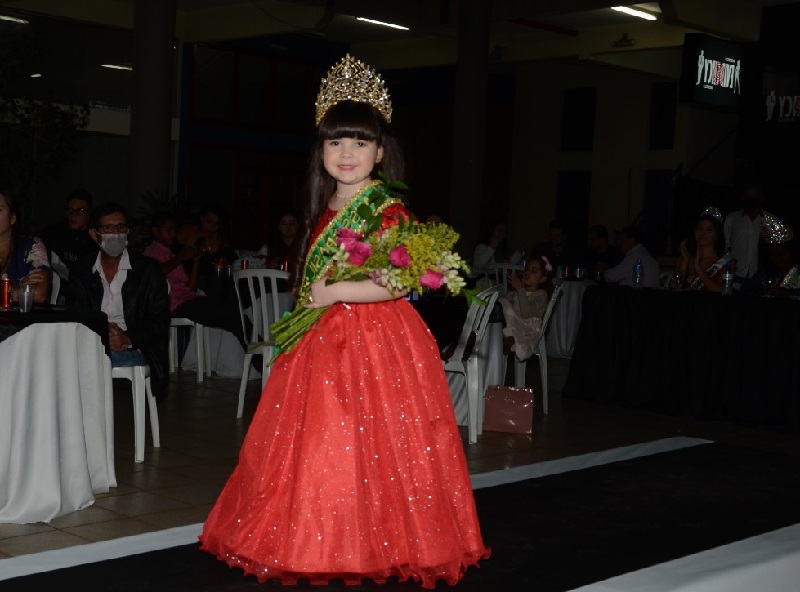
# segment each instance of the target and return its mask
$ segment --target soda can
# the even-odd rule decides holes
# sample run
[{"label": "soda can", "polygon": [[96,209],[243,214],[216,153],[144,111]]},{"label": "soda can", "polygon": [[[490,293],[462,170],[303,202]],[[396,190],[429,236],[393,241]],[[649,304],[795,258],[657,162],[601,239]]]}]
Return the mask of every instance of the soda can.
[{"label": "soda can", "polygon": [[0,308],[7,310],[11,308],[11,280],[7,278],[0,279]]},{"label": "soda can", "polygon": [[241,262],[241,269],[243,270],[247,270],[249,266],[249,263],[247,259],[242,259]]}]

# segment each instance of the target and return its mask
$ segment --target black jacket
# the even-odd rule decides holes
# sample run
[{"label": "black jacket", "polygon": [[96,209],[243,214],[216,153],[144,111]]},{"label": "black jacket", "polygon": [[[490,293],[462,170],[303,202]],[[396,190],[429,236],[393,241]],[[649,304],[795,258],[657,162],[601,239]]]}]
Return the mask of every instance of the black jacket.
[{"label": "black jacket", "polygon": [[[160,400],[166,398],[169,375],[168,366],[168,346],[170,319],[169,298],[166,279],[159,264],[152,259],[128,251],[132,269],[128,273],[122,289],[124,316],[127,328],[126,332],[134,348],[142,352],[150,367],[153,395]],[[70,273],[71,306],[100,310],[103,297],[103,284],[98,272],[91,271],[97,256],[81,258]]]}]

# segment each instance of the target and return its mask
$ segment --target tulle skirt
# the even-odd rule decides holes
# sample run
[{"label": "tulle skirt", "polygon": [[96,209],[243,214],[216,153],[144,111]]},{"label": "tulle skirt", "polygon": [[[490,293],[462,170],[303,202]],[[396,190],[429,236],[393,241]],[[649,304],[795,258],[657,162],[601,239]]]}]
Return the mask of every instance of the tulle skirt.
[{"label": "tulle skirt", "polygon": [[263,582],[274,578],[289,586],[302,579],[318,585],[337,579],[356,586],[364,577],[382,583],[394,576],[400,581],[412,579],[431,589],[439,579],[454,585],[468,568],[491,553],[482,541],[468,472],[447,384],[435,340],[411,305],[403,299],[377,304],[334,305],[289,354],[280,356],[273,367],[240,452],[239,461],[205,523],[200,540],[202,549]]}]

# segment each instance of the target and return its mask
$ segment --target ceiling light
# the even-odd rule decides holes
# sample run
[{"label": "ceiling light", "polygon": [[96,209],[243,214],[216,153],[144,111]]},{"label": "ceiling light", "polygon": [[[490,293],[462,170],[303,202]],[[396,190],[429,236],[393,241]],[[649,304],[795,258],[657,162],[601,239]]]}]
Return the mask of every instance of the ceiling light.
[{"label": "ceiling light", "polygon": [[638,17],[647,20],[657,20],[657,17],[649,13],[642,11],[623,6],[616,6],[610,8],[613,10],[618,11],[629,15]]},{"label": "ceiling light", "polygon": [[112,69],[122,70],[126,70],[130,71],[133,69],[132,67],[127,65],[111,64],[101,64],[101,67]]},{"label": "ceiling light", "polygon": [[34,73],[29,76],[32,78],[41,78],[42,76],[42,74],[40,73]]},{"label": "ceiling light", "polygon": [[4,15],[0,15],[0,20],[8,21],[13,22],[20,24],[25,24],[25,25],[29,24],[29,21],[19,18]]},{"label": "ceiling light", "polygon": [[409,30],[409,28],[401,25],[371,19],[362,17],[356,17],[356,20],[370,23],[392,28],[402,30]]}]

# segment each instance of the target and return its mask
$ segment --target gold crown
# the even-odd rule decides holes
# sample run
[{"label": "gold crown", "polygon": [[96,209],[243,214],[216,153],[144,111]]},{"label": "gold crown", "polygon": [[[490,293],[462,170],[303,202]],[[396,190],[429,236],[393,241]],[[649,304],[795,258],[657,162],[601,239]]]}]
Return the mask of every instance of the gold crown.
[{"label": "gold crown", "polygon": [[330,108],[341,101],[348,100],[370,104],[380,112],[387,122],[391,122],[392,108],[390,97],[380,76],[375,70],[361,61],[346,54],[328,73],[326,78],[322,80],[316,103],[315,122],[317,126]]}]

